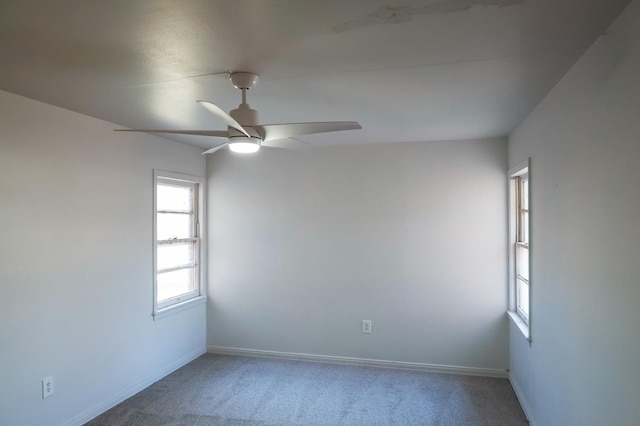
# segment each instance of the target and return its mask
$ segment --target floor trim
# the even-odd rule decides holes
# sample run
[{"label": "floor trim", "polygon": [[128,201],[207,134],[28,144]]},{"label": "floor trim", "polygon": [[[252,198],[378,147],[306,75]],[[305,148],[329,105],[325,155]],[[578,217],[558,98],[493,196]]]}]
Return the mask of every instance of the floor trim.
[{"label": "floor trim", "polygon": [[381,360],[347,357],[284,352],[260,350],[215,346],[207,346],[207,352],[217,354],[273,358],[299,361],[322,362],[326,363],[388,368],[454,374],[490,377],[508,378],[507,370],[468,367],[441,365],[421,363]]},{"label": "floor trim", "polygon": [[510,373],[508,378],[511,385],[513,389],[517,399],[521,406],[528,421],[531,426],[535,426],[536,424],[532,416],[532,412],[517,381],[513,377]]},{"label": "floor trim", "polygon": [[66,426],[80,426],[91,420],[110,409],[161,379],[204,354],[205,350],[200,349],[189,354],[171,363],[151,376],[135,384],[116,394],[108,400],[94,406],[63,423]]}]

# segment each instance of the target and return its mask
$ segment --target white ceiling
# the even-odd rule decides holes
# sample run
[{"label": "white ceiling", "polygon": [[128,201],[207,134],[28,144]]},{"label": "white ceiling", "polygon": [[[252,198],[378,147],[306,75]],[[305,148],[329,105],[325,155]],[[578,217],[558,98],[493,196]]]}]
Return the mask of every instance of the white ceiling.
[{"label": "white ceiling", "polygon": [[[0,7],[0,89],[132,128],[187,129],[225,129],[225,124],[194,102],[199,99],[210,100],[229,112],[240,103],[240,93],[228,82],[229,71],[251,71],[260,75],[259,85],[248,93],[250,105],[261,112],[261,123],[312,121],[359,121],[364,129],[298,138],[317,145],[488,138],[508,135],[622,10],[630,0],[367,0],[352,1],[249,0],[2,0]],[[219,145],[220,139],[191,136],[170,138],[202,147]]]}]

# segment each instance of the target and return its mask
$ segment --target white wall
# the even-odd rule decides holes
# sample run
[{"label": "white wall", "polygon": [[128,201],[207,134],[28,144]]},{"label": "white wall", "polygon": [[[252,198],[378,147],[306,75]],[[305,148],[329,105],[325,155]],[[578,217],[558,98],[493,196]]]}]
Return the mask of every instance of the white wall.
[{"label": "white wall", "polygon": [[509,163],[512,167],[530,156],[532,160],[531,184],[532,204],[532,343],[531,348],[513,326],[510,342],[512,380],[536,425],[636,425],[640,416],[640,340],[639,325],[640,277],[638,266],[640,258],[639,194],[640,132],[640,1],[635,0],[612,26],[588,51],[549,95],[518,128],[509,140]]},{"label": "white wall", "polygon": [[[485,140],[318,148],[307,152],[262,149],[258,156],[238,156],[224,150],[208,159],[210,287],[206,343],[211,347],[235,348],[507,370],[508,366],[506,271],[506,140]],[[373,334],[364,336],[360,330],[362,319],[373,320]]]},{"label": "white wall", "polygon": [[[131,392],[154,381],[205,351],[205,305],[155,322],[152,318],[152,169],[157,168],[204,176],[205,162],[197,149],[150,136],[113,133],[114,125],[0,91],[0,373],[0,425],[53,425],[86,421]],[[55,394],[44,401],[41,397],[41,378],[54,375]]]}]

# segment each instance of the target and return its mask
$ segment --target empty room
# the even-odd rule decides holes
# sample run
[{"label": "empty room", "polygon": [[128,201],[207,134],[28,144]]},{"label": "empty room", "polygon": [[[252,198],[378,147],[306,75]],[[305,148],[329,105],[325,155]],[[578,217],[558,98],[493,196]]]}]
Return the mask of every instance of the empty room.
[{"label": "empty room", "polygon": [[4,0],[0,5],[0,391],[0,426],[63,425],[635,425],[640,424],[640,273],[639,179],[640,145],[640,0],[395,0],[379,1],[211,0]]}]

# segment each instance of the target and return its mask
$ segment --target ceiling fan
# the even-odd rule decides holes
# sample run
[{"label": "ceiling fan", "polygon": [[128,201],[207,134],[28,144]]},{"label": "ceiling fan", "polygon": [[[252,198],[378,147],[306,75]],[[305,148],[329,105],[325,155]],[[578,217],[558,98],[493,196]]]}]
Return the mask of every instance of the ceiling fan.
[{"label": "ceiling fan", "polygon": [[149,129],[117,129],[116,131],[193,135],[226,138],[227,141],[202,153],[210,154],[228,145],[232,151],[242,153],[250,153],[257,152],[261,146],[281,148],[291,147],[281,142],[285,139],[304,135],[346,130],[361,129],[359,122],[344,121],[336,122],[311,122],[280,124],[259,124],[258,111],[250,108],[246,101],[246,91],[252,88],[257,84],[258,78],[256,74],[245,72],[235,72],[230,74],[230,79],[233,85],[242,91],[242,103],[228,114],[218,106],[210,102],[198,100],[201,105],[211,113],[224,120],[228,126],[228,130],[171,130]]}]

